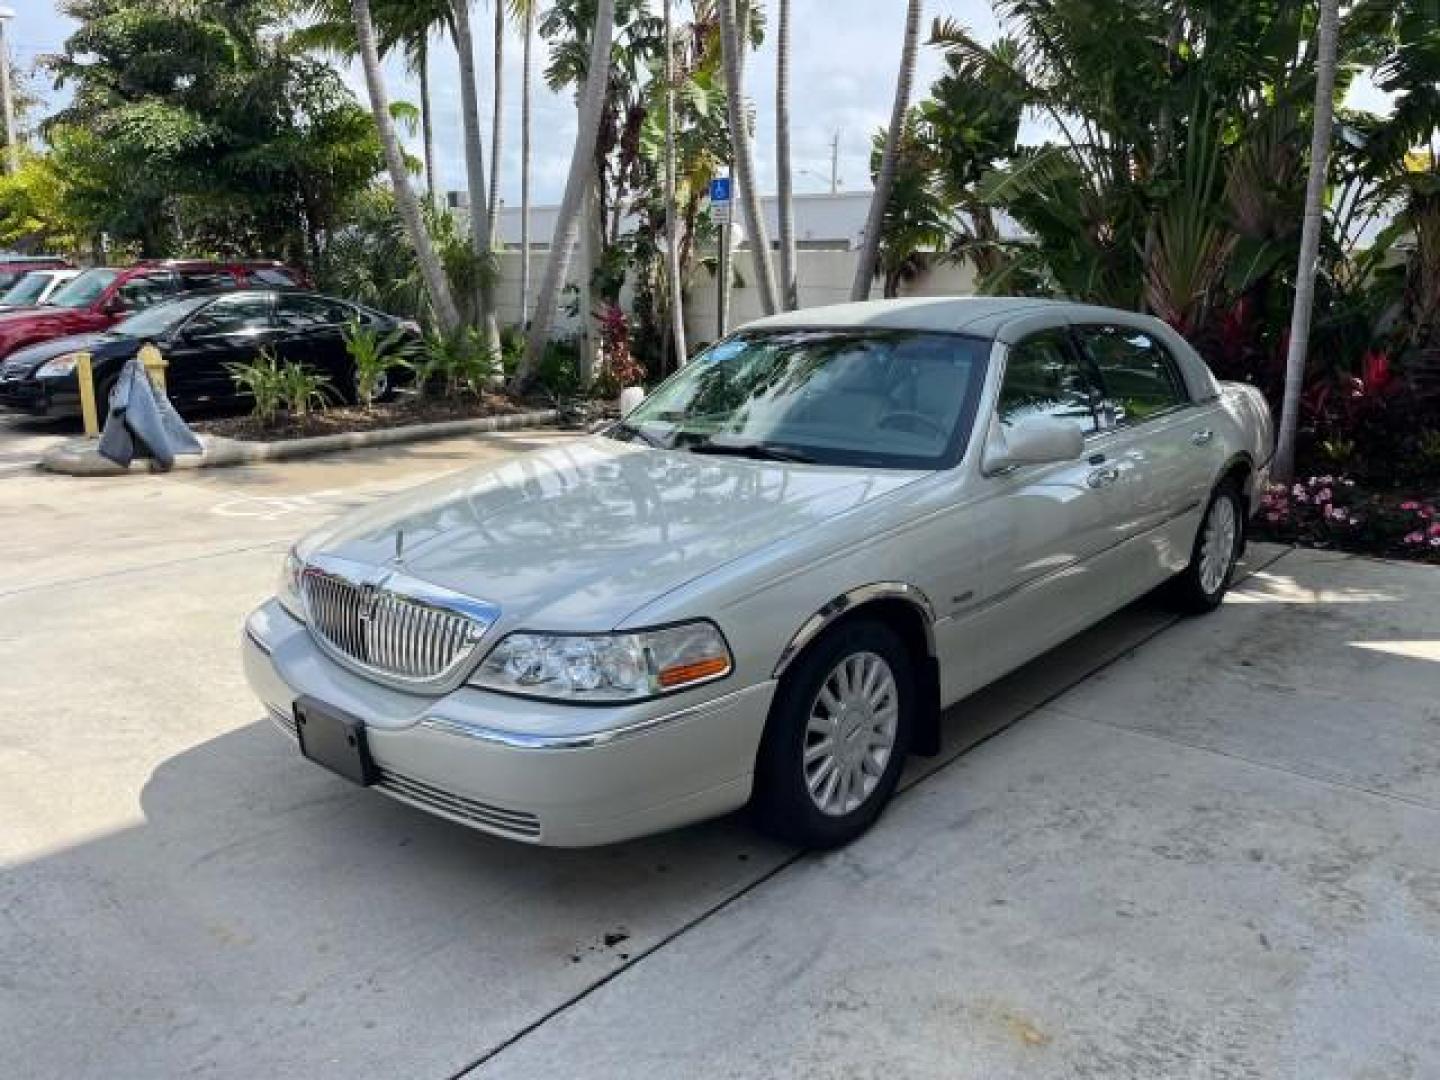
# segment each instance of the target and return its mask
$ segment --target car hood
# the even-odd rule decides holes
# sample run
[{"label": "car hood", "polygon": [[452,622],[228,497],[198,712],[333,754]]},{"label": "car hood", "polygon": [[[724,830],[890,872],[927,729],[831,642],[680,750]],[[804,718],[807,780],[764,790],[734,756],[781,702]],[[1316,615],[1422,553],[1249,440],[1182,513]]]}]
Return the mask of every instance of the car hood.
[{"label": "car hood", "polygon": [[757,549],[819,526],[914,481],[923,474],[770,463],[657,450],[595,436],[577,439],[484,468],[462,472],[346,516],[301,542],[301,557],[328,554],[374,566],[395,565],[414,577],[499,605],[504,628],[603,630],[621,624],[625,616],[669,591]]},{"label": "car hood", "polygon": [[89,333],[56,338],[14,351],[5,362],[7,367],[32,369],[49,360],[67,353],[83,350],[94,350],[111,339],[110,335],[98,333]]}]

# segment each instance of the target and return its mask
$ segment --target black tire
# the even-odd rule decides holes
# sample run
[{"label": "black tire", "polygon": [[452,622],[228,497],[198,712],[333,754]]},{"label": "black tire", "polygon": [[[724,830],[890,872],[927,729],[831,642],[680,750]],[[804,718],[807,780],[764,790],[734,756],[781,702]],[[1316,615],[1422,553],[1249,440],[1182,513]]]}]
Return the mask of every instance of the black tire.
[{"label": "black tire", "polygon": [[[1174,606],[1187,613],[1202,614],[1212,611],[1220,606],[1232,580],[1235,566],[1245,546],[1248,515],[1245,496],[1240,486],[1233,481],[1225,481],[1213,492],[1194,542],[1190,561],[1187,567],[1168,584],[1167,597]],[[1226,567],[1218,582],[1206,573],[1206,548],[1213,518],[1225,511],[1216,509],[1227,503],[1233,516],[1234,530]]]},{"label": "black tire", "polygon": [[[858,617],[831,629],[809,647],[785,673],[773,701],[758,758],[751,809],[761,830],[802,848],[827,849],[847,844],[870,828],[893,795],[908,754],[918,706],[914,661],[901,637],[880,621]],[[894,686],[893,740],[880,772],[866,771],[865,765],[878,766],[875,760],[854,739],[880,729],[889,713],[884,707],[850,719],[856,730],[831,739],[855,758],[850,767],[859,772],[840,782],[868,784],[871,778],[878,780],[868,792],[854,794],[859,803],[845,812],[825,812],[811,793],[806,761],[807,742],[820,733],[809,730],[812,710],[830,712],[820,701],[821,693],[843,662],[852,661],[858,671],[866,664],[879,671],[866,657],[876,657],[887,667]],[[883,703],[883,675],[877,675],[880,696]]]}]

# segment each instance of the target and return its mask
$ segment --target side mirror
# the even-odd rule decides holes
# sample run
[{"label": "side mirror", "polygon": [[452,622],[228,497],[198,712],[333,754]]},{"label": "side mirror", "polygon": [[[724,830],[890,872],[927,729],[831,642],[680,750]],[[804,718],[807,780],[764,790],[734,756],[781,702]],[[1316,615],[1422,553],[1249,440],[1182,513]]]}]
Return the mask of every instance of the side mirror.
[{"label": "side mirror", "polygon": [[114,295],[103,305],[103,311],[106,315],[115,316],[125,315],[129,312],[129,308],[124,299],[118,295]]},{"label": "side mirror", "polygon": [[1055,463],[1078,459],[1084,451],[1084,433],[1079,425],[1071,421],[1041,416],[1032,416],[1019,421],[1008,428],[998,423],[993,424],[981,467],[986,475],[994,475],[1019,466]]}]

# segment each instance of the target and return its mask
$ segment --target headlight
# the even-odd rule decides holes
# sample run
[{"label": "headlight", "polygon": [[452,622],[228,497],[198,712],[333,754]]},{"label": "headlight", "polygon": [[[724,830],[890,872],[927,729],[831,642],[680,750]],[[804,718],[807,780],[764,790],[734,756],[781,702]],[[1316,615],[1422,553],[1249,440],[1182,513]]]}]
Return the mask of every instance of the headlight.
[{"label": "headlight", "polygon": [[68,376],[73,374],[82,353],[72,352],[53,358],[42,365],[35,371],[35,376],[40,378]]},{"label": "headlight", "polygon": [[471,682],[486,689],[548,699],[595,703],[628,701],[653,697],[721,678],[732,671],[732,658],[721,633],[712,623],[701,621],[656,630],[598,635],[512,634],[499,643],[484,660]]},{"label": "headlight", "polygon": [[303,622],[305,618],[304,604],[301,585],[304,569],[304,563],[292,549],[286,556],[277,586],[276,595],[278,601],[292,616]]}]

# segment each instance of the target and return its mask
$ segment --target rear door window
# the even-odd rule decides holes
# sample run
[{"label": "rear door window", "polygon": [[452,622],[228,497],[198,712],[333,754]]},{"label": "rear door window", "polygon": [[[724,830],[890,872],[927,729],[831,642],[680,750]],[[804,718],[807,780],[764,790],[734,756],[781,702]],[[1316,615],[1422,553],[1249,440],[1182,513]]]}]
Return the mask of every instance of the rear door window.
[{"label": "rear door window", "polygon": [[168,271],[157,271],[138,274],[123,281],[117,290],[117,294],[128,311],[140,311],[162,300],[170,298],[180,291],[180,286],[174,274]]},{"label": "rear door window", "polygon": [[1080,337],[1098,369],[1107,398],[1112,403],[1117,426],[1133,426],[1188,404],[1189,396],[1177,364],[1166,348],[1150,334],[1127,327],[1091,326],[1077,329]]},{"label": "rear door window", "polygon": [[1089,360],[1077,351],[1065,329],[1054,329],[1040,332],[1022,340],[1009,350],[997,408],[1002,424],[1010,425],[1031,416],[1042,416],[1077,421],[1088,435],[1108,426],[1106,405],[1099,380]]},{"label": "rear door window", "polygon": [[246,272],[251,280],[259,284],[281,287],[294,287],[300,284],[296,275],[287,268],[279,267],[262,267],[260,268],[248,268]]},{"label": "rear door window", "polygon": [[277,305],[277,321],[282,328],[293,330],[342,326],[356,318],[355,311],[341,302],[321,297],[280,294]]},{"label": "rear door window", "polygon": [[238,283],[234,275],[224,270],[180,270],[179,276],[183,289],[187,292],[237,288]]},{"label": "rear door window", "polygon": [[246,293],[237,295],[220,297],[195,316],[187,326],[188,333],[198,336],[210,336],[266,329],[272,326],[272,296],[267,293]]}]

